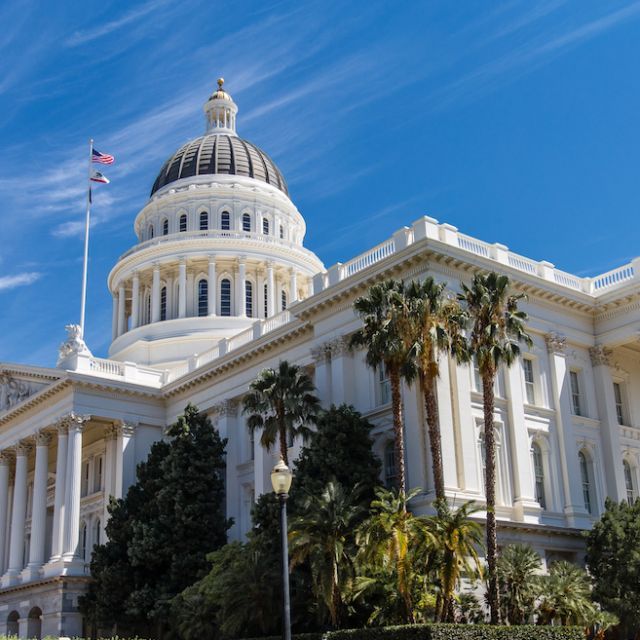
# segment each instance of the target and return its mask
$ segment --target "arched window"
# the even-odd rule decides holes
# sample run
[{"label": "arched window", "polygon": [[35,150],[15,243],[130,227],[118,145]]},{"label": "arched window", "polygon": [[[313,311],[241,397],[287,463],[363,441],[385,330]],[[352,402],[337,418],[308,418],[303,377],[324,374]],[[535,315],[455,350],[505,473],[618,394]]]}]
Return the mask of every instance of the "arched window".
[{"label": "arched window", "polygon": [[154,228],[152,224],[150,224],[148,230],[148,238],[151,239],[154,237]]},{"label": "arched window", "polygon": [[160,320],[163,321],[167,319],[167,290],[166,286],[161,288],[160,297]]},{"label": "arched window", "polygon": [[225,211],[224,210],[221,214],[221,230],[230,230],[230,216],[229,212]]},{"label": "arched window", "polygon": [[204,211],[201,211],[199,217],[199,229],[202,230],[208,230],[208,212]]},{"label": "arched window", "polygon": [[282,290],[281,295],[281,310],[283,311],[287,309],[287,295],[286,291]]},{"label": "arched window", "polygon": [[264,301],[263,299],[264,305],[264,317],[267,318],[268,316],[268,286],[265,282],[264,287]]},{"label": "arched window", "polygon": [[150,323],[151,321],[151,295],[147,293],[146,298],[146,323]]},{"label": "arched window", "polygon": [[581,450],[578,455],[581,478],[583,498],[586,511],[590,514],[592,513],[593,506],[589,464],[585,455]]},{"label": "arched window", "polygon": [[231,316],[231,284],[230,280],[225,278],[221,281],[220,290],[220,316]]},{"label": "arched window", "polygon": [[390,441],[385,445],[384,452],[384,465],[385,483],[386,487],[390,489],[396,485],[397,475],[395,449],[394,441]]},{"label": "arched window", "polygon": [[208,283],[206,279],[201,279],[198,283],[198,316],[206,316],[208,313]]},{"label": "arched window", "polygon": [[251,219],[249,214],[247,213],[246,213],[242,215],[242,230],[246,232],[250,232],[251,230]]},{"label": "arched window", "polygon": [[182,232],[186,232],[187,230],[187,216],[186,214],[182,214],[179,219],[179,231]]},{"label": "arched window", "polygon": [[263,229],[263,234],[269,235],[269,220],[265,218],[263,218],[262,223]]},{"label": "arched window", "polygon": [[251,281],[245,281],[245,306],[246,306],[245,310],[247,317],[253,317],[253,287]]},{"label": "arched window", "polygon": [[42,610],[38,607],[34,607],[28,612],[27,625],[27,632],[26,637],[34,639],[40,639],[42,634]]},{"label": "arched window", "polygon": [[284,239],[284,229],[282,225],[280,225],[279,228],[279,237],[280,239]]},{"label": "arched window", "polygon": [[17,637],[19,632],[19,622],[20,616],[18,611],[13,611],[7,616],[6,627],[7,631],[6,632],[9,637],[13,636]]},{"label": "arched window", "polygon": [[631,466],[627,460],[624,460],[623,463],[624,475],[627,501],[629,505],[633,505],[635,498],[635,494],[634,485]]},{"label": "arched window", "polygon": [[165,218],[162,223],[162,235],[164,236],[168,235],[169,231],[169,223],[168,219]]},{"label": "arched window", "polygon": [[535,487],[535,496],[542,509],[546,509],[545,491],[544,482],[544,472],[542,452],[538,443],[533,443],[532,451]]}]

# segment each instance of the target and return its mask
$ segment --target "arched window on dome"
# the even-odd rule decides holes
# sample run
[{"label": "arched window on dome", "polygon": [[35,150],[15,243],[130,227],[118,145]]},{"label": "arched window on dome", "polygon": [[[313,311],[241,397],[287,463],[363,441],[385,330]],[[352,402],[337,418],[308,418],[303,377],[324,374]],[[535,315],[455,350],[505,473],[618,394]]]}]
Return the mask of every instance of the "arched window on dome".
[{"label": "arched window on dome", "polygon": [[262,228],[263,234],[268,235],[269,233],[269,220],[265,218],[263,218],[262,223]]},{"label": "arched window on dome", "polygon": [[281,295],[281,310],[284,311],[287,309],[287,295],[286,291],[282,290]]},{"label": "arched window on dome", "polygon": [[165,218],[162,223],[162,235],[164,236],[168,235],[169,231],[169,223],[168,219]]},{"label": "arched window on dome", "polygon": [[229,212],[225,211],[224,210],[221,214],[221,230],[230,230],[230,216]]},{"label": "arched window on dome", "polygon": [[199,228],[201,231],[204,230],[208,230],[208,212],[206,211],[202,211],[199,215]]},{"label": "arched window on dome", "polygon": [[245,283],[245,311],[247,317],[253,317],[253,286],[251,282],[247,280]]},{"label": "arched window on dome", "polygon": [[203,278],[198,283],[198,316],[206,316],[208,312],[208,284],[207,280]]},{"label": "arched window on dome", "polygon": [[220,288],[220,316],[231,316],[231,283],[229,279],[225,278],[221,281]]},{"label": "arched window on dome", "polygon": [[268,318],[268,286],[265,282],[264,287],[264,301],[263,299],[264,305],[264,318]]},{"label": "arched window on dome", "polygon": [[165,286],[161,288],[160,297],[160,320],[163,321],[167,319],[167,287]]},{"label": "arched window on dome", "polygon": [[279,228],[279,237],[280,239],[284,239],[284,229],[283,225],[280,225]]},{"label": "arched window on dome", "polygon": [[245,232],[251,232],[251,219],[250,214],[246,213],[242,215],[242,230]]},{"label": "arched window on dome", "polygon": [[153,224],[150,224],[148,228],[148,237],[149,239],[153,239],[154,235],[154,229]]},{"label": "arched window on dome", "polygon": [[179,231],[182,232],[186,232],[187,230],[187,216],[186,214],[182,214],[179,219]]}]

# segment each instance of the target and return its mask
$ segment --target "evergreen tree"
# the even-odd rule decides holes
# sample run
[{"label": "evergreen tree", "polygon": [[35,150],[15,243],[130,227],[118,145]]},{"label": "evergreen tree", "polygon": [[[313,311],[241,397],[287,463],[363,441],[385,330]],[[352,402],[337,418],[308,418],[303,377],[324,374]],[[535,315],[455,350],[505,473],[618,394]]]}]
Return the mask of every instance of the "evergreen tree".
[{"label": "evergreen tree", "polygon": [[153,445],[147,461],[137,467],[137,481],[129,490],[124,498],[111,505],[111,518],[107,526],[108,542],[97,547],[92,558],[91,571],[94,581],[82,605],[84,612],[100,627],[115,624],[118,632],[127,631],[159,634],[169,621],[171,600],[187,587],[206,575],[210,566],[205,556],[223,545],[230,522],[224,516],[224,442],[219,436],[206,416],[199,413],[196,407],[189,405],[167,432],[171,442],[158,442]]}]

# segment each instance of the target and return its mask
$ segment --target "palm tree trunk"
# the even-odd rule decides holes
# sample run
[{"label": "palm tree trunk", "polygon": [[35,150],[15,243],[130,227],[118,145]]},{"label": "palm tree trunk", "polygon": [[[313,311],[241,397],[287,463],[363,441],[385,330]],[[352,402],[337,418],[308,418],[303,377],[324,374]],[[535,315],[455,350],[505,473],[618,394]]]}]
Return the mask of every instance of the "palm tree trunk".
[{"label": "palm tree trunk", "polygon": [[288,455],[287,437],[286,424],[284,419],[284,415],[279,416],[279,434],[280,454],[281,458],[287,466],[289,466]]},{"label": "palm tree trunk", "polygon": [[493,421],[494,411],[494,382],[495,374],[486,374],[482,376],[483,392],[484,420],[485,454],[485,484],[486,506],[487,515],[486,520],[487,561],[488,567],[488,601],[490,609],[490,624],[500,624],[500,609],[497,573],[497,543],[495,507],[496,503],[496,453],[495,434]]},{"label": "palm tree trunk", "polygon": [[404,497],[406,494],[404,452],[404,439],[402,409],[402,402],[400,386],[400,376],[398,371],[391,370],[389,373],[391,392],[393,419],[395,452],[397,475],[397,483],[399,491]]},{"label": "palm tree trunk", "polygon": [[430,380],[426,377],[421,382],[426,412],[426,416],[429,438],[430,450],[432,461],[432,469],[436,499],[440,501],[445,499],[442,456],[441,441],[437,400],[435,386],[435,380]]}]

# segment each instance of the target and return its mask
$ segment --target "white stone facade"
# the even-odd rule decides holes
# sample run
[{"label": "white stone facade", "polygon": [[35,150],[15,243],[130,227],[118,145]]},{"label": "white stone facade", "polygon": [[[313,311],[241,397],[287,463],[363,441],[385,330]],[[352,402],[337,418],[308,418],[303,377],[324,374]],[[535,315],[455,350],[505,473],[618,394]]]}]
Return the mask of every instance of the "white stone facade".
[{"label": "white stone facade", "polygon": [[[502,370],[496,385],[495,419],[498,430],[498,510],[500,542],[527,541],[548,561],[557,558],[582,559],[580,533],[600,515],[606,495],[622,501],[637,496],[640,479],[640,261],[595,278],[580,278],[461,233],[454,227],[425,217],[398,231],[387,241],[347,263],[325,268],[303,245],[305,221],[283,190],[248,176],[212,174],[181,178],[157,190],[134,221],[139,244],[123,255],[108,278],[114,301],[111,359],[96,358],[73,336],[66,344],[57,369],[2,364],[0,374],[0,631],[71,636],[83,633],[76,600],[86,587],[92,544],[103,541],[108,497],[121,497],[134,480],[136,466],[190,401],[208,413],[227,442],[227,514],[235,520],[229,537],[241,540],[250,527],[250,508],[257,495],[270,490],[269,473],[276,459],[251,439],[239,408],[250,381],[263,369],[285,359],[305,367],[313,376],[323,405],[350,403],[375,424],[375,447],[384,464],[383,481],[393,478],[392,435],[388,385],[383,375],[366,367],[363,352],[350,352],[346,342],[359,323],[352,309],[353,300],[378,279],[432,277],[447,282],[452,293],[477,270],[497,270],[510,276],[516,290],[525,292],[534,345],[513,368]],[[452,501],[483,500],[482,459],[482,398],[474,369],[443,358],[438,390],[446,491]],[[408,487],[422,487],[414,508],[427,510],[434,495],[422,404],[415,389],[404,387]],[[235,136],[236,104],[220,89],[206,105],[208,130]]]}]

